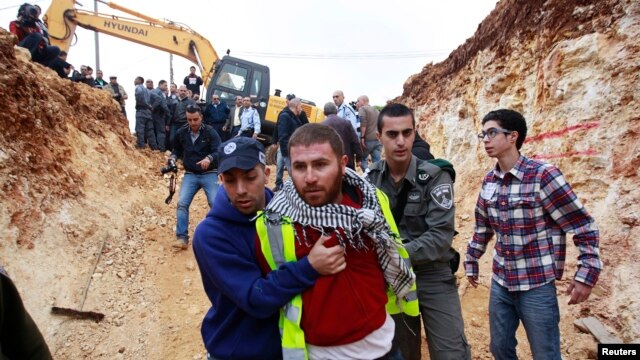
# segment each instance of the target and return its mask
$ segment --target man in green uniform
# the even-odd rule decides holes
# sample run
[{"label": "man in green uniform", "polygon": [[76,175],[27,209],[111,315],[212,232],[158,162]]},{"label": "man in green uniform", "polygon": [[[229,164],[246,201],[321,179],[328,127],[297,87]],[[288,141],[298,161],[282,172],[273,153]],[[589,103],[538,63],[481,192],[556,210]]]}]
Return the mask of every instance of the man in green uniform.
[{"label": "man in green uniform", "polygon": [[[388,195],[394,217],[415,272],[419,303],[431,359],[470,359],[470,350],[464,332],[464,327],[452,262],[456,267],[460,257],[451,247],[454,234],[454,224],[453,181],[455,174],[451,165],[441,167],[413,156],[412,149],[415,137],[415,119],[411,110],[402,104],[389,104],[380,111],[377,126],[377,135],[385,150],[385,159],[374,164],[367,174],[367,179]],[[400,346],[405,360],[421,358],[420,318],[405,316],[396,319],[396,334],[393,347]]]}]

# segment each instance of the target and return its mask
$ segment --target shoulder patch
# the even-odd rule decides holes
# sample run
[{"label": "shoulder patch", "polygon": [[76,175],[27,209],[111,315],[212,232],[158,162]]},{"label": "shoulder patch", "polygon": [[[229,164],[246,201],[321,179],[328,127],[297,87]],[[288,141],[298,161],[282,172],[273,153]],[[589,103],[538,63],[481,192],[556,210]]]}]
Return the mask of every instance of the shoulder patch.
[{"label": "shoulder patch", "polygon": [[432,198],[437,205],[445,209],[451,209],[453,205],[453,193],[452,189],[451,184],[441,184],[432,189],[430,194]]},{"label": "shoulder patch", "polygon": [[420,169],[420,170],[417,171],[417,176],[416,174],[417,181],[419,184],[424,185],[428,183],[429,178],[429,174],[425,171]]}]

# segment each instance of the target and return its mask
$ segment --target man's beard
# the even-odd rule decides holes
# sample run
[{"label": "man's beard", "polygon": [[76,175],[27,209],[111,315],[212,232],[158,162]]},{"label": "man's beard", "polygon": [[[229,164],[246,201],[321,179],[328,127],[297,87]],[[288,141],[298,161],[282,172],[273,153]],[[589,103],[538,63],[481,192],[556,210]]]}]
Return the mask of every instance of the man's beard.
[{"label": "man's beard", "polygon": [[[328,188],[320,186],[308,186],[303,188],[301,192],[298,188],[297,190],[305,202],[312,206],[317,207],[323,206],[332,203],[334,203],[338,200],[342,190],[342,182],[344,173],[342,168],[339,168],[338,174]],[[315,195],[309,195],[305,193],[315,190],[324,191],[324,197],[319,198]]]}]

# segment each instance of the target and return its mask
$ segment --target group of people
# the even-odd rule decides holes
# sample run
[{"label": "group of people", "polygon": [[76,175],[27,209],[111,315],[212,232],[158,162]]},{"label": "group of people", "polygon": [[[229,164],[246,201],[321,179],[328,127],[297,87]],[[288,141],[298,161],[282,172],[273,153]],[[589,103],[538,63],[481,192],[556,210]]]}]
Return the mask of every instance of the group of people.
[{"label": "group of people", "polygon": [[221,100],[219,94],[215,93],[211,95],[211,101],[204,109],[204,123],[213,127],[223,141],[239,136],[257,138],[261,131],[261,119],[257,109],[253,105],[250,97],[236,96],[234,104],[229,107],[225,102]]},{"label": "group of people", "polygon": [[[371,126],[386,156],[370,165],[362,176],[350,168],[346,146],[338,130],[330,124],[300,124],[301,102],[292,95],[278,120],[279,149],[291,176],[276,192],[267,187],[270,173],[263,146],[251,136],[235,136],[224,142],[212,126],[203,125],[200,111],[194,106],[186,139],[194,146],[206,134],[210,140],[198,155],[184,160],[188,172],[199,173],[212,209],[194,231],[193,248],[206,293],[212,304],[202,323],[202,336],[210,359],[419,359],[423,348],[420,328],[424,328],[431,359],[471,359],[471,350],[466,338],[455,274],[462,258],[451,246],[455,231],[454,181],[457,175],[449,162],[431,157],[427,144],[417,138],[415,117],[410,109],[400,104],[387,104],[372,122],[360,122],[360,148],[366,147]],[[489,309],[491,352],[496,359],[517,359],[515,333],[520,321],[524,324],[534,359],[560,359],[559,313],[555,282],[563,276],[566,233],[572,233],[580,254],[576,273],[568,288],[569,305],[586,301],[602,268],[598,252],[599,234],[594,222],[558,169],[548,164],[527,158],[519,152],[527,133],[526,120],[517,112],[505,109],[489,112],[482,121],[483,130],[478,137],[488,156],[497,160],[496,167],[485,176],[475,209],[476,225],[464,259],[465,272],[472,287],[479,285],[478,260],[484,253],[491,238],[496,237]],[[325,112],[339,119],[337,103],[325,104]],[[367,98],[358,99],[360,109],[366,105]],[[179,242],[182,248],[189,246],[187,238]]]},{"label": "group of people", "polygon": [[[202,78],[196,74],[196,68],[191,65],[189,74],[184,78],[183,85],[178,86],[174,83],[169,84],[164,80],[160,80],[156,88],[152,79],[145,79],[140,76],[134,80],[136,105],[136,119],[135,123],[136,147],[142,149],[148,147],[160,151],[173,150],[179,129],[187,127],[187,107],[197,105],[200,109],[199,113],[203,118],[203,125],[212,126],[219,138],[223,141],[227,140],[232,134],[237,135],[241,120],[251,124],[251,136],[257,137],[260,131],[260,119],[256,109],[251,106],[251,102],[249,98],[238,97],[234,105],[230,107],[216,94],[212,95],[211,102],[207,104],[200,97],[200,88],[203,83]],[[235,128],[234,115],[238,118],[238,128]],[[249,126],[245,126],[242,131],[249,130]]]},{"label": "group of people", "polygon": [[[355,108],[345,103],[344,91],[338,90],[333,93],[333,102],[329,102],[324,105],[323,111],[325,118],[322,123],[331,127],[339,134],[344,146],[344,152],[348,159],[347,166],[355,170],[356,161],[360,159],[360,166],[363,172],[367,171],[370,158],[372,164],[380,160],[382,146],[376,136],[376,125],[379,113],[377,109],[370,105],[368,97],[364,95],[359,97]],[[290,137],[297,128],[309,122],[307,116],[302,107],[302,100],[296,99],[295,94],[288,94],[286,98],[286,107],[277,118],[276,129],[273,135],[273,143],[278,145],[276,165],[276,177],[274,190],[277,191],[282,187],[284,170],[290,171],[290,160],[288,156],[288,141]]]}]

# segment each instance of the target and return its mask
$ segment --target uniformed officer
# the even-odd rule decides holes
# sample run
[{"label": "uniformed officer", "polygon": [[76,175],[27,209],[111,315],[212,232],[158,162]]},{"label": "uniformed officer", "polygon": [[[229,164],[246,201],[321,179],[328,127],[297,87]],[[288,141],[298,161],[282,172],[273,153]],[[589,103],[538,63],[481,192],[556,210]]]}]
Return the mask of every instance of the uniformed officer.
[{"label": "uniformed officer", "polygon": [[[464,327],[454,273],[459,263],[459,255],[451,247],[454,234],[454,221],[453,184],[455,173],[450,163],[441,160],[442,167],[420,159],[411,154],[415,136],[415,119],[411,110],[402,104],[389,104],[380,111],[377,126],[377,135],[384,147],[385,159],[374,164],[367,173],[367,179],[387,194],[391,204],[393,214],[414,269],[421,312],[431,359],[471,359],[470,350],[464,332]],[[405,359],[420,359],[421,351],[420,318],[405,317],[396,319],[396,334],[393,345],[400,348]]]},{"label": "uniformed officer", "polygon": [[52,359],[50,351],[42,335],[37,326],[25,309],[19,294],[15,286],[7,274],[2,266],[0,266],[0,359],[27,359],[48,360]]}]

